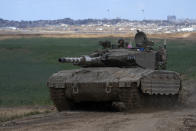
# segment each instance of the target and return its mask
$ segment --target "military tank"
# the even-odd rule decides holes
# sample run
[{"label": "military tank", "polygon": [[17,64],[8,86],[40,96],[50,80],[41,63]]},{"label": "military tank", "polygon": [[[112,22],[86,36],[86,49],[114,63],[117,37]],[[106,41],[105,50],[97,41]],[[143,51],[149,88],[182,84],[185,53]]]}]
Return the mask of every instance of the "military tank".
[{"label": "military tank", "polygon": [[77,105],[84,102],[101,102],[110,104],[115,107],[122,106],[118,109],[127,111],[135,108],[139,108],[148,105],[155,106],[168,105],[173,105],[178,101],[180,92],[182,87],[181,82],[180,74],[176,72],[166,70],[167,56],[166,43],[161,46],[158,50],[153,49],[154,42],[149,40],[144,32],[138,31],[135,36],[136,47],[128,48],[124,41],[119,43],[118,45],[113,45],[109,42],[105,43],[106,44],[102,43],[103,49],[96,51],[91,54],[78,57],[65,57],[59,58],[59,62],[64,63],[73,63],[73,64],[81,67],[80,69],[66,70],[60,71],[52,75],[48,80],[47,85],[50,90],[51,98],[58,111],[71,110]]}]

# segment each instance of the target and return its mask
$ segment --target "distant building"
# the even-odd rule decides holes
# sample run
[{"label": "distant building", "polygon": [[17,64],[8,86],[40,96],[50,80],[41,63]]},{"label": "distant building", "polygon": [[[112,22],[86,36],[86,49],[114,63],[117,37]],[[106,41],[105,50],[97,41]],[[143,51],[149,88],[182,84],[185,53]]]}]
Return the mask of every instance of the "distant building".
[{"label": "distant building", "polygon": [[176,16],[172,15],[174,16],[167,16],[167,21],[171,22],[175,22],[176,20]]}]

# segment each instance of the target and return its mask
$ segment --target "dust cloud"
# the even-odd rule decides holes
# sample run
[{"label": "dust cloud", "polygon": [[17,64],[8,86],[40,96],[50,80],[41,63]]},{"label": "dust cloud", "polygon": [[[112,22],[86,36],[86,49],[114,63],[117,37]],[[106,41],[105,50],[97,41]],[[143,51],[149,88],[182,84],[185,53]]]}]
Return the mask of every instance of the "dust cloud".
[{"label": "dust cloud", "polygon": [[190,107],[196,107],[196,81],[194,80],[187,80],[183,82],[183,87],[182,91],[183,95],[182,93],[183,97],[183,102],[185,106]]}]

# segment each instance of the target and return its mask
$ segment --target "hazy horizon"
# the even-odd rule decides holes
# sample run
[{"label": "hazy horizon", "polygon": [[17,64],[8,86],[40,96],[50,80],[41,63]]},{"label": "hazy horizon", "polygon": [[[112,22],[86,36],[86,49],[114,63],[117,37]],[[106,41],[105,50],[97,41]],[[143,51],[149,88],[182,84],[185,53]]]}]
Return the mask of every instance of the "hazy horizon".
[{"label": "hazy horizon", "polygon": [[[137,19],[132,19],[120,18],[116,17],[118,18],[89,18],[79,19],[75,19],[69,18],[76,21],[79,20],[85,20],[90,19],[101,20],[108,19],[106,20],[119,19],[123,19],[133,21],[138,21],[149,20],[153,20],[151,21],[156,20],[161,20],[159,21],[163,20],[167,20],[167,16],[165,19],[147,19],[147,18],[139,20]],[[17,22],[26,21],[38,21],[43,20],[43,21],[47,20],[45,21],[50,20],[57,20],[66,19],[70,17],[65,18],[51,19],[43,19],[29,20],[19,20],[5,19],[0,17],[0,19],[12,21],[19,21]],[[187,18],[177,18],[177,20],[186,20],[184,19],[196,20],[196,17],[195,19]]]},{"label": "hazy horizon", "polygon": [[0,11],[0,18],[8,20],[15,20],[19,21],[23,20],[27,21],[28,20],[54,20],[59,19],[70,18],[75,20],[92,18],[90,19],[105,19],[103,18],[112,19],[119,18],[131,20],[141,20],[145,19],[152,20],[166,20],[168,15],[175,15],[179,19],[189,18],[190,19],[196,19],[196,15],[194,13],[196,10],[195,6],[196,2],[195,0],[166,0],[162,1],[152,0],[140,0],[136,1],[132,0],[91,0],[43,0],[1,0]]}]

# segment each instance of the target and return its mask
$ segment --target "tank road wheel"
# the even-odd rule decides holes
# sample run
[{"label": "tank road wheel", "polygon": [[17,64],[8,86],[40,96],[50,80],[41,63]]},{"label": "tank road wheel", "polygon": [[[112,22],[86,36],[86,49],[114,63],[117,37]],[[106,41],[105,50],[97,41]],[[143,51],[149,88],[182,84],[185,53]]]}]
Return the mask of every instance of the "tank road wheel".
[{"label": "tank road wheel", "polygon": [[66,98],[65,93],[65,89],[63,88],[50,88],[50,95],[52,100],[58,111],[61,111],[70,110],[72,106],[72,103],[67,99]]},{"label": "tank road wheel", "polygon": [[120,101],[124,103],[124,109],[121,110],[128,111],[135,108],[140,108],[142,103],[142,98],[141,93],[136,83],[133,83],[131,87],[129,87],[119,88],[121,89],[121,93],[119,97],[120,97]]}]

